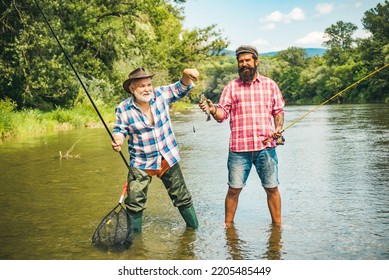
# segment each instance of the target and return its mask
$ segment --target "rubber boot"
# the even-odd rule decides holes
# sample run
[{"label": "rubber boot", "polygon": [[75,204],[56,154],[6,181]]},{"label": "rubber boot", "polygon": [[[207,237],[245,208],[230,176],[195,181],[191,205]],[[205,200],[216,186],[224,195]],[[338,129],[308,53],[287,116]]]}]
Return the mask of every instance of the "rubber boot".
[{"label": "rubber boot", "polygon": [[143,211],[138,211],[140,212],[129,212],[131,219],[132,228],[134,229],[134,232],[141,232],[142,228],[142,221]]},{"label": "rubber boot", "polygon": [[191,207],[185,208],[179,208],[180,213],[185,221],[188,227],[190,227],[194,229],[196,229],[200,226],[199,225],[195,211],[194,207],[192,205]]}]

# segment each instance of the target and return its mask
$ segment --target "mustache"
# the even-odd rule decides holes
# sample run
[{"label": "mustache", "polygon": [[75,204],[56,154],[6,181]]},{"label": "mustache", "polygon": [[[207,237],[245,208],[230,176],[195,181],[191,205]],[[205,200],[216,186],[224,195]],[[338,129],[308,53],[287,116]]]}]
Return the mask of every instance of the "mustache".
[{"label": "mustache", "polygon": [[255,68],[253,67],[247,66],[243,66],[239,68],[239,70],[238,68],[239,72],[243,72],[242,71],[247,69],[248,70],[252,70]]}]

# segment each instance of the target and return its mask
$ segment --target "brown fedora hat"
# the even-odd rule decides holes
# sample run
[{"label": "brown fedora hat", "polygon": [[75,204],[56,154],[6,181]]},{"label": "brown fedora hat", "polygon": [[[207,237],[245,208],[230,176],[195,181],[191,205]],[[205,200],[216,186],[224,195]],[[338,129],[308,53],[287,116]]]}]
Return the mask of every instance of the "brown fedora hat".
[{"label": "brown fedora hat", "polygon": [[129,86],[132,81],[137,79],[146,78],[151,78],[156,74],[151,74],[147,73],[143,67],[139,67],[133,71],[129,74],[128,79],[123,82],[123,89],[128,92],[131,93],[129,89]]}]

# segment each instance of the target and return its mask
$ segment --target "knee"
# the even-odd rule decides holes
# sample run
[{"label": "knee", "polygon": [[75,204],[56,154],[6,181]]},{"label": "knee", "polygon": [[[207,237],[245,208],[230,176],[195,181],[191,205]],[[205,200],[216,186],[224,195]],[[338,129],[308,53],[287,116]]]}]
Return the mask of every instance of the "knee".
[{"label": "knee", "polygon": [[265,190],[268,196],[279,196],[279,192],[278,187],[273,187],[275,188],[265,188]]},{"label": "knee", "polygon": [[238,198],[240,193],[242,189],[240,188],[235,188],[229,187],[227,194],[227,197],[232,198]]}]

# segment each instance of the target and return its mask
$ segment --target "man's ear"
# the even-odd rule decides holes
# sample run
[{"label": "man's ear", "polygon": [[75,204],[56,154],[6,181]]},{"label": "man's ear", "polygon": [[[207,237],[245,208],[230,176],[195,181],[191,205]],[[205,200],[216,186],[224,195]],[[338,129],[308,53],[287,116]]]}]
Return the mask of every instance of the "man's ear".
[{"label": "man's ear", "polygon": [[259,64],[259,59],[257,59],[259,58],[255,59],[255,66],[258,66]]},{"label": "man's ear", "polygon": [[131,93],[133,93],[135,88],[134,87],[132,83],[129,85],[129,89]]}]

